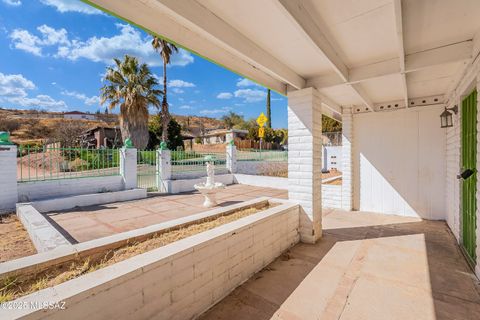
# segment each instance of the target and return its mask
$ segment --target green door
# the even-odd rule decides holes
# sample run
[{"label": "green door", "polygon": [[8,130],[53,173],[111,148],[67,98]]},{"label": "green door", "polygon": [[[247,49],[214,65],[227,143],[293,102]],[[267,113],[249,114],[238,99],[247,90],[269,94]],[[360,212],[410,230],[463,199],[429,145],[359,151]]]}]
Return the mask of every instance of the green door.
[{"label": "green door", "polygon": [[461,166],[463,171],[468,169],[472,169],[474,173],[468,178],[461,180],[462,194],[462,244],[468,256],[472,260],[469,262],[474,262],[476,258],[476,233],[476,210],[477,206],[476,199],[476,183],[477,179],[476,170],[477,148],[477,91],[475,90],[462,101],[461,115],[462,125],[461,129],[462,133]]}]

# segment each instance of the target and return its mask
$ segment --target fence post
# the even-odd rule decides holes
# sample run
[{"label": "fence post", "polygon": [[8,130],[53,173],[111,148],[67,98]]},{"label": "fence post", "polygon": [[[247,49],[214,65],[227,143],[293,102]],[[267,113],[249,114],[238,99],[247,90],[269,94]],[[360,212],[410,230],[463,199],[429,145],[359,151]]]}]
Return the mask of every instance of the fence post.
[{"label": "fence post", "polygon": [[236,173],[237,169],[237,157],[236,146],[233,144],[228,144],[226,148],[226,167],[228,171],[228,172],[233,174]]},{"label": "fence post", "polygon": [[137,188],[137,149],[133,148],[125,147],[125,146],[120,149],[120,174],[122,175],[124,184],[124,189],[129,190],[127,189],[132,189]]},{"label": "fence post", "polygon": [[157,188],[159,192],[165,192],[165,193],[169,192],[169,179],[170,181],[172,176],[171,155],[171,151],[167,149],[158,149],[157,152]]},{"label": "fence post", "polygon": [[8,134],[0,131],[0,204],[0,213],[2,213],[14,210],[18,200],[17,181],[17,147],[10,142]]}]

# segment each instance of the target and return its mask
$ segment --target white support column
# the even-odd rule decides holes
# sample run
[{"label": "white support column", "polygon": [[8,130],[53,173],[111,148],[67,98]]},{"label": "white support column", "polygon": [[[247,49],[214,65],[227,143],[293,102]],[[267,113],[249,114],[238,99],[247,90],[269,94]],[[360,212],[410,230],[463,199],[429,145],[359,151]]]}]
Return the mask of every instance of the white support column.
[{"label": "white support column", "polygon": [[342,178],[342,184],[341,205],[343,210],[349,210],[349,211],[353,209],[353,173],[352,169],[353,167],[353,150],[352,146],[353,138],[353,115],[351,107],[342,107]]},{"label": "white support column", "polygon": [[288,172],[289,184],[288,189],[289,199],[297,202],[301,205],[300,226],[300,236],[302,242],[310,243],[314,243],[321,237],[322,227],[321,187],[322,147],[322,122],[321,97],[318,91],[312,87],[288,93],[288,130],[289,134],[288,145]]},{"label": "white support column", "polygon": [[171,150],[163,150],[159,149],[157,152],[157,183],[158,191],[167,193],[169,188],[169,179],[170,181],[172,176],[171,157]]},{"label": "white support column", "polygon": [[122,147],[120,150],[120,172],[123,178],[124,185],[124,189],[128,190],[129,189],[133,189],[137,187],[137,149],[133,148]]},{"label": "white support column", "polygon": [[14,145],[0,145],[0,214],[14,210],[18,200],[17,181],[17,147]]},{"label": "white support column", "polygon": [[228,144],[226,147],[226,166],[229,173],[236,173],[237,169],[237,159],[236,157],[237,153],[236,146],[233,144]]}]

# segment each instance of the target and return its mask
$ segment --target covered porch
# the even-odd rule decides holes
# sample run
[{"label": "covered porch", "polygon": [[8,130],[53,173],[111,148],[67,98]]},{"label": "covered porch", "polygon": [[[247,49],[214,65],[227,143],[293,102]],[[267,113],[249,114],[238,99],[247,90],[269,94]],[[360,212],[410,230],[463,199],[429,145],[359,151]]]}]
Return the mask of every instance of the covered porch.
[{"label": "covered porch", "polygon": [[[387,294],[394,293],[387,301],[401,299],[404,318],[421,312],[424,319],[451,318],[443,311],[446,306],[461,319],[477,318],[478,296],[469,267],[480,277],[480,212],[477,205],[480,187],[476,176],[478,153],[477,98],[480,76],[480,3],[475,0],[448,1],[382,0],[355,1],[273,0],[260,1],[170,0],[88,1],[99,7],[288,97],[288,154],[289,199],[301,204],[300,238],[303,243],[291,250],[294,257],[301,252],[315,262],[299,289],[307,296],[322,299],[322,305],[302,302],[300,306],[309,312],[308,317],[343,315],[343,319],[352,318],[384,318],[386,314],[400,314],[396,303],[385,303]],[[322,113],[342,122],[343,133],[342,162],[342,210],[357,212],[345,213],[346,226],[331,226],[337,220],[322,213],[321,199]],[[292,310],[296,295],[291,295],[274,313],[280,318],[305,318]],[[451,109],[452,125],[441,128],[440,115],[447,108]],[[348,299],[350,292],[353,297],[371,295],[362,306],[362,298],[351,300],[357,313],[352,316]],[[451,293],[466,284],[470,289],[468,297]],[[344,276],[334,277],[329,264],[344,270]],[[457,175],[468,168],[473,173],[458,180]],[[458,312],[458,298],[469,305]],[[452,277],[458,275],[465,284],[456,284]],[[400,269],[390,258],[406,268]]]}]

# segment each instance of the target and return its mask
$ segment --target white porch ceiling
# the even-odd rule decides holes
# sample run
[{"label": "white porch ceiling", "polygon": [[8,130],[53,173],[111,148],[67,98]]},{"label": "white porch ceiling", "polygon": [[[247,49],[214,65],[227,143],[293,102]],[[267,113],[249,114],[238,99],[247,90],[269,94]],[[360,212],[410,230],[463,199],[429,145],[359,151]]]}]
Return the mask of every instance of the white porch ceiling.
[{"label": "white porch ceiling", "polygon": [[402,107],[411,99],[448,94],[452,90],[462,71],[473,57],[473,39],[480,29],[480,0],[243,0],[90,0],[95,4],[189,49],[257,82],[282,93],[310,86],[316,87],[323,94],[330,109],[338,112],[341,105],[353,105],[364,111],[379,111],[378,104],[403,101]]}]

